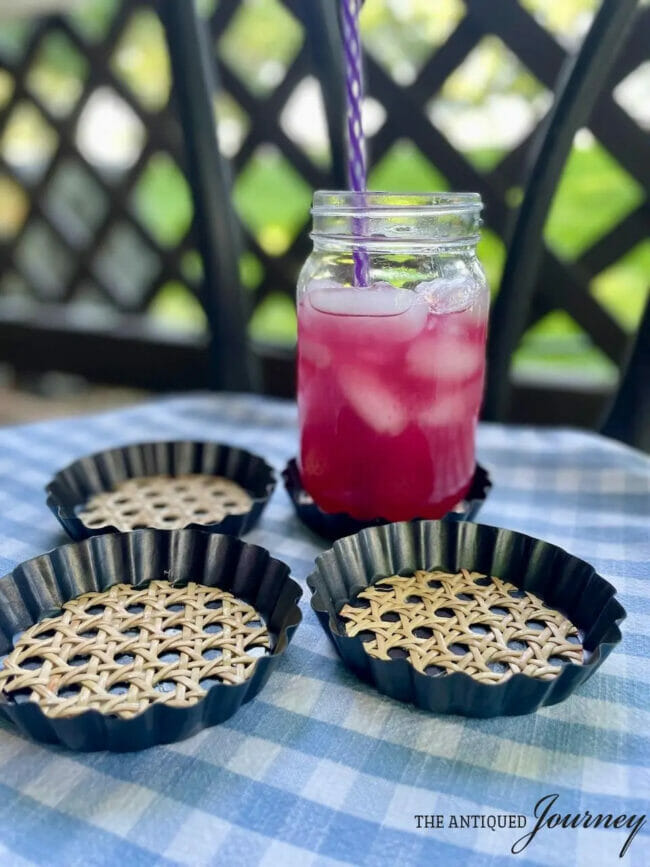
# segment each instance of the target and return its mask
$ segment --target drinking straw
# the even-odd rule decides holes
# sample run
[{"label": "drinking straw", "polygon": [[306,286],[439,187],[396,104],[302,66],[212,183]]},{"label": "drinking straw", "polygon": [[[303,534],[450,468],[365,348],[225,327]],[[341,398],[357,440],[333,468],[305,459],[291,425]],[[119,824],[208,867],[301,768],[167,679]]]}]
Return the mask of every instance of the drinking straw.
[{"label": "drinking straw", "polygon": [[[366,191],[366,171],[364,138],[361,114],[361,107],[363,95],[362,54],[359,24],[359,14],[363,0],[341,0],[341,14],[345,68],[347,105],[348,183],[351,190],[362,193]],[[355,286],[368,286],[368,260],[366,250],[355,248],[353,255]],[[352,225],[356,235],[363,231],[363,221],[355,220]]]}]

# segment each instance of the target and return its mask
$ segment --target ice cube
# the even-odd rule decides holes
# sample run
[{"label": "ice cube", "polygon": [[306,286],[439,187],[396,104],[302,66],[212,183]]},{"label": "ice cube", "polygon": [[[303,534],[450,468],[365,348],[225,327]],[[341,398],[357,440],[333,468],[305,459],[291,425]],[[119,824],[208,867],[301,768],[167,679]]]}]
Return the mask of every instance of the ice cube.
[{"label": "ice cube", "polygon": [[319,369],[326,369],[330,364],[332,359],[330,351],[324,344],[301,335],[298,345],[300,358],[312,364]]},{"label": "ice cube", "polygon": [[453,393],[438,397],[425,409],[418,414],[418,422],[425,427],[444,427],[466,423],[476,410],[475,403],[472,395],[464,390],[459,390]]},{"label": "ice cube", "polygon": [[336,315],[378,317],[395,316],[407,312],[412,306],[415,299],[415,294],[405,290],[399,290],[387,283],[374,283],[369,287],[354,288],[350,287],[346,288],[334,285],[326,288],[317,288],[309,290],[309,299],[313,307],[320,312]]},{"label": "ice cube", "polygon": [[410,374],[417,377],[455,381],[462,381],[474,375],[483,363],[483,347],[472,341],[444,334],[435,334],[422,336],[409,347],[406,357],[407,368]]},{"label": "ice cube", "polygon": [[480,288],[469,276],[464,275],[459,277],[449,278],[441,277],[419,283],[414,292],[425,298],[431,312],[438,314],[443,314],[463,311],[469,308],[477,298]]},{"label": "ice cube", "polygon": [[413,291],[397,289],[387,283],[378,283],[370,287],[360,288],[333,286],[326,288],[319,287],[307,293],[308,302],[299,314],[302,322],[310,322],[309,327],[323,329],[335,339],[352,340],[359,345],[372,341],[403,342],[412,340],[425,326],[429,309]]},{"label": "ice cube", "polygon": [[359,417],[370,427],[378,433],[396,436],[404,430],[408,423],[408,413],[398,396],[385,386],[375,374],[352,365],[344,364],[339,368],[339,384],[346,399]]}]

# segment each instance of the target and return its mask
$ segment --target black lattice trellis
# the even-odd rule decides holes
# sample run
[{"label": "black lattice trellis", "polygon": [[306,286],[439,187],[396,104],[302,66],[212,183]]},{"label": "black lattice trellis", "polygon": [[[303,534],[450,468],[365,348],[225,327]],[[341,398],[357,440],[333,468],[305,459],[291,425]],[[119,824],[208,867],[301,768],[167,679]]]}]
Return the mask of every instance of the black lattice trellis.
[{"label": "black lattice trellis", "polygon": [[[2,270],[14,268],[24,275],[24,269],[16,261],[16,253],[29,230],[37,222],[45,224],[69,259],[68,272],[60,285],[57,301],[72,302],[86,284],[92,285],[111,306],[126,310],[145,310],[162,278],[184,280],[180,264],[183,254],[193,248],[189,234],[172,249],[167,249],[156,241],[141,221],[135,217],[129,199],[134,186],[152,156],[162,150],[179,159],[180,143],[178,133],[166,108],[162,112],[147,111],[111,69],[112,54],[134,10],[148,3],[124,3],[118,9],[103,40],[90,46],[64,16],[36,22],[27,41],[23,55],[15,66],[9,68],[15,83],[13,95],[0,115],[0,134],[20,100],[32,104],[56,131],[57,143],[46,170],[34,184],[24,183],[29,199],[29,211],[20,231],[2,250]],[[98,88],[108,88],[132,110],[146,128],[141,149],[134,163],[125,171],[110,177],[83,156],[75,139],[79,118]],[[56,117],[50,108],[27,84],[31,63],[44,42],[52,33],[63,34],[80,54],[88,58],[88,72],[77,101],[65,117]],[[56,194],[57,179],[69,167],[85,175],[84,190],[78,208],[91,197],[101,200],[94,212],[90,233],[79,232],[74,220],[65,211],[64,195]],[[112,286],[102,275],[101,259],[111,253],[111,246],[119,245],[116,234],[129,239],[136,253],[134,283],[139,290],[127,302],[119,287],[119,278]],[[15,178],[16,171],[0,158],[0,169]],[[143,269],[139,256],[149,258],[151,265]],[[32,281],[30,285],[38,298],[40,286]],[[57,198],[64,212],[56,214]],[[74,211],[75,203],[71,201],[67,207]]]},{"label": "black lattice trellis", "polygon": [[[133,191],[152,157],[162,152],[182,166],[182,149],[173,104],[149,105],[138,99],[115,69],[114,52],[136,12],[153,8],[146,0],[118,1],[101,40],[88,42],[69,17],[53,16],[33,23],[19,53],[0,58],[0,68],[11,80],[12,92],[0,109],[0,140],[18,105],[32,106],[54,133],[55,146],[40,176],[29,177],[0,156],[0,176],[23,189],[28,207],[19,232],[0,244],[0,296],[19,292],[37,301],[67,305],[88,297],[120,312],[144,314],[162,285],[174,281],[196,289],[186,264],[196,245],[191,226],[172,247],[160,242],[133,209]],[[457,189],[478,189],[485,200],[487,225],[503,238],[509,221],[511,189],[519,184],[534,131],[489,170],[480,172],[431,122],[426,108],[444,82],[486,36],[497,35],[544,87],[553,90],[566,50],[515,0],[486,5],[482,0],[464,0],[464,14],[447,40],[424,61],[411,84],[397,83],[377,60],[367,57],[368,91],[386,110],[387,118],[371,142],[372,162],[377,163],[400,139],[410,139]],[[544,256],[532,322],[555,308],[565,309],[608,357],[619,363],[628,335],[589,292],[590,280],[650,234],[650,214],[646,200],[570,264],[548,251]],[[279,115],[298,85],[312,70],[307,42],[303,39],[280,82],[262,92],[248,87],[219,50],[220,41],[241,12],[242,3],[233,1],[218,3],[209,20],[223,88],[247,116],[247,128],[232,161],[235,174],[243,173],[260,146],[273,144],[310,188],[332,186],[328,166],[312,159],[283,129]],[[650,10],[645,7],[588,126],[601,144],[643,188],[648,189],[647,135],[612,97],[613,88],[648,57]],[[111,177],[82,155],[76,137],[78,121],[98,88],[107,88],[128,105],[142,127],[142,147],[132,165]],[[53,33],[65,38],[80,57],[84,74],[78,95],[65,114],[45,103],[29,78],[41,50]],[[262,267],[254,299],[258,304],[272,291],[293,295],[297,270],[309,251],[307,213],[304,225],[285,251],[273,256],[244,224],[245,243]],[[65,169],[83,175],[81,199],[66,198]],[[297,23],[301,18],[301,0],[282,0],[282,5]],[[46,265],[35,266],[27,253],[41,248]],[[198,356],[187,356],[187,364],[195,364]]]}]

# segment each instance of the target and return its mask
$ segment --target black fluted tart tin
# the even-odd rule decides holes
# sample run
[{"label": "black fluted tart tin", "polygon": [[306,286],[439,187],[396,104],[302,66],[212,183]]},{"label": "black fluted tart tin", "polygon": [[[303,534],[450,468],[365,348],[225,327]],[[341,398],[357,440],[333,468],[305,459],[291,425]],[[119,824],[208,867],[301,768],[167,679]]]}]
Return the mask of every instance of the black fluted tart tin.
[{"label": "black fluted tart tin", "polygon": [[[446,520],[405,522],[370,528],[336,542],[332,548],[317,557],[315,570],[306,580],[312,592],[311,606],[344,663],[361,679],[375,686],[380,692],[428,711],[477,717],[526,714],[564,700],[594,673],[621,639],[620,624],[627,614],[615,596],[616,590],[587,563],[556,546],[524,534],[497,527]],[[339,612],[358,592],[387,576],[437,568],[454,572],[466,569],[498,577],[534,594],[569,618],[580,631],[586,655],[583,664],[567,663],[554,680],[540,680],[518,672],[500,683],[482,683],[462,671],[433,677],[419,672],[404,658],[381,660],[367,654],[359,637],[348,637]]]},{"label": "black fluted tart tin", "polygon": [[92,495],[111,490],[119,482],[144,476],[163,475],[175,476],[190,473],[221,476],[238,484],[247,491],[253,501],[250,510],[242,514],[229,514],[219,522],[206,524],[190,523],[188,528],[239,536],[251,530],[257,523],[275,488],[276,479],[274,470],[262,457],[244,449],[223,443],[190,441],[168,441],[131,444],[83,456],[59,471],[46,486],[47,505],[72,539],[78,540],[99,534],[118,532],[118,528],[111,526],[91,528],[80,519],[77,512]]},{"label": "black fluted tart tin", "polygon": [[[379,518],[367,521],[359,520],[344,512],[334,513],[327,513],[318,506],[308,492],[304,489],[296,459],[292,458],[288,463],[282,473],[284,484],[300,521],[319,536],[331,541],[360,532],[364,528],[388,524],[387,519]],[[444,518],[459,521],[471,521],[475,519],[492,486],[488,471],[478,463],[466,497]]]},{"label": "black fluted tart tin", "polygon": [[263,616],[272,639],[271,651],[256,660],[252,675],[240,684],[214,683],[197,703],[183,709],[156,702],[137,715],[126,719],[91,709],[66,718],[48,717],[34,700],[14,702],[0,689],[0,716],[10,721],[24,734],[36,740],[82,751],[131,751],[182,740],[207,727],[223,722],[261,690],[287,647],[302,617],[298,603],[303,591],[290,577],[289,567],[261,547],[230,536],[189,529],[165,531],[144,529],[125,533],[102,534],[76,543],[69,543],[19,565],[0,580],[0,656],[11,652],[15,637],[39,621],[57,614],[64,603],[85,593],[106,590],[117,582],[142,586],[157,578],[181,585],[190,581],[226,590],[253,606]]}]

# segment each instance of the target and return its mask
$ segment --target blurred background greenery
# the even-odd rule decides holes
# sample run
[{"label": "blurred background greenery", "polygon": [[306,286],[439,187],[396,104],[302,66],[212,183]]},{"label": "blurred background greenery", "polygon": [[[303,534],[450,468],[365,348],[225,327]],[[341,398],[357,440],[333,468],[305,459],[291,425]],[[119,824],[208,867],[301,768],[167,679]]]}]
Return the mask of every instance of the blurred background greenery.
[{"label": "blurred background greenery", "polygon": [[[550,106],[551,95],[497,37],[485,37],[433,96],[427,110],[431,120],[480,172],[490,170],[524,139]],[[571,262],[643,201],[645,192],[585,128],[578,133],[545,229],[545,241],[558,257]],[[433,50],[446,40],[464,13],[462,0],[367,0],[361,20],[366,49],[399,84],[412,81]],[[272,146],[257,149],[236,178],[233,201],[243,221],[265,252],[275,256],[287,250],[307,219],[312,191],[283,155]],[[299,24],[277,0],[246,0],[216,47],[224,61],[251,91],[262,98],[276,87],[299,50],[303,37]],[[154,12],[139,7],[132,16],[112,58],[113,71],[146,110],[156,111],[169,100],[170,74],[162,31]],[[614,379],[614,367],[566,312],[554,311],[538,322],[528,333],[516,357],[517,369],[561,368],[598,381]],[[172,157],[160,152],[149,161],[133,190],[129,207],[155,240],[170,248],[184,237],[192,220],[192,205],[186,181]],[[144,134],[141,119],[107,89],[96,90],[79,118],[77,144],[85,157],[106,172],[122,172],[136,160]],[[650,240],[645,240],[591,282],[592,295],[630,332],[635,328],[645,301],[650,276]],[[52,34],[32,65],[28,86],[62,118],[78,96],[87,61],[62,35]],[[402,139],[370,170],[369,186],[375,190],[448,190],[449,182],[412,142]],[[54,148],[55,131],[27,101],[15,110],[0,142],[2,157],[29,178]],[[327,163],[328,153],[322,110],[315,82],[306,79],[283,110],[282,126],[316,163]],[[177,330],[200,331],[206,327],[202,311],[188,286],[200,276],[199,256],[187,254],[184,261],[187,284],[177,280],[163,284],[150,305],[151,316]],[[565,47],[576,47],[590,22],[598,0],[520,0]],[[250,326],[254,336],[283,344],[295,340],[295,314],[290,300],[280,292],[271,292],[256,310]],[[642,127],[650,129],[650,61],[617,87],[615,97]],[[221,151],[229,157],[235,156],[247,130],[247,115],[230,96],[216,98]],[[0,238],[10,239],[22,224],[28,206],[24,192],[8,175],[0,173]],[[116,0],[86,0],[72,15],[75,24],[90,41],[100,41],[109,25]],[[498,285],[504,256],[502,240],[486,230],[479,252],[493,288]],[[16,20],[0,26],[0,55],[18,53],[30,23]],[[241,261],[242,282],[252,290],[261,281],[261,263],[249,252]],[[370,135],[385,121],[381,105],[369,99],[364,122]],[[10,98],[13,86],[9,76],[0,71],[0,107]],[[205,13],[213,11],[217,0],[203,0]],[[509,195],[515,204],[521,190],[511,189]]]}]

